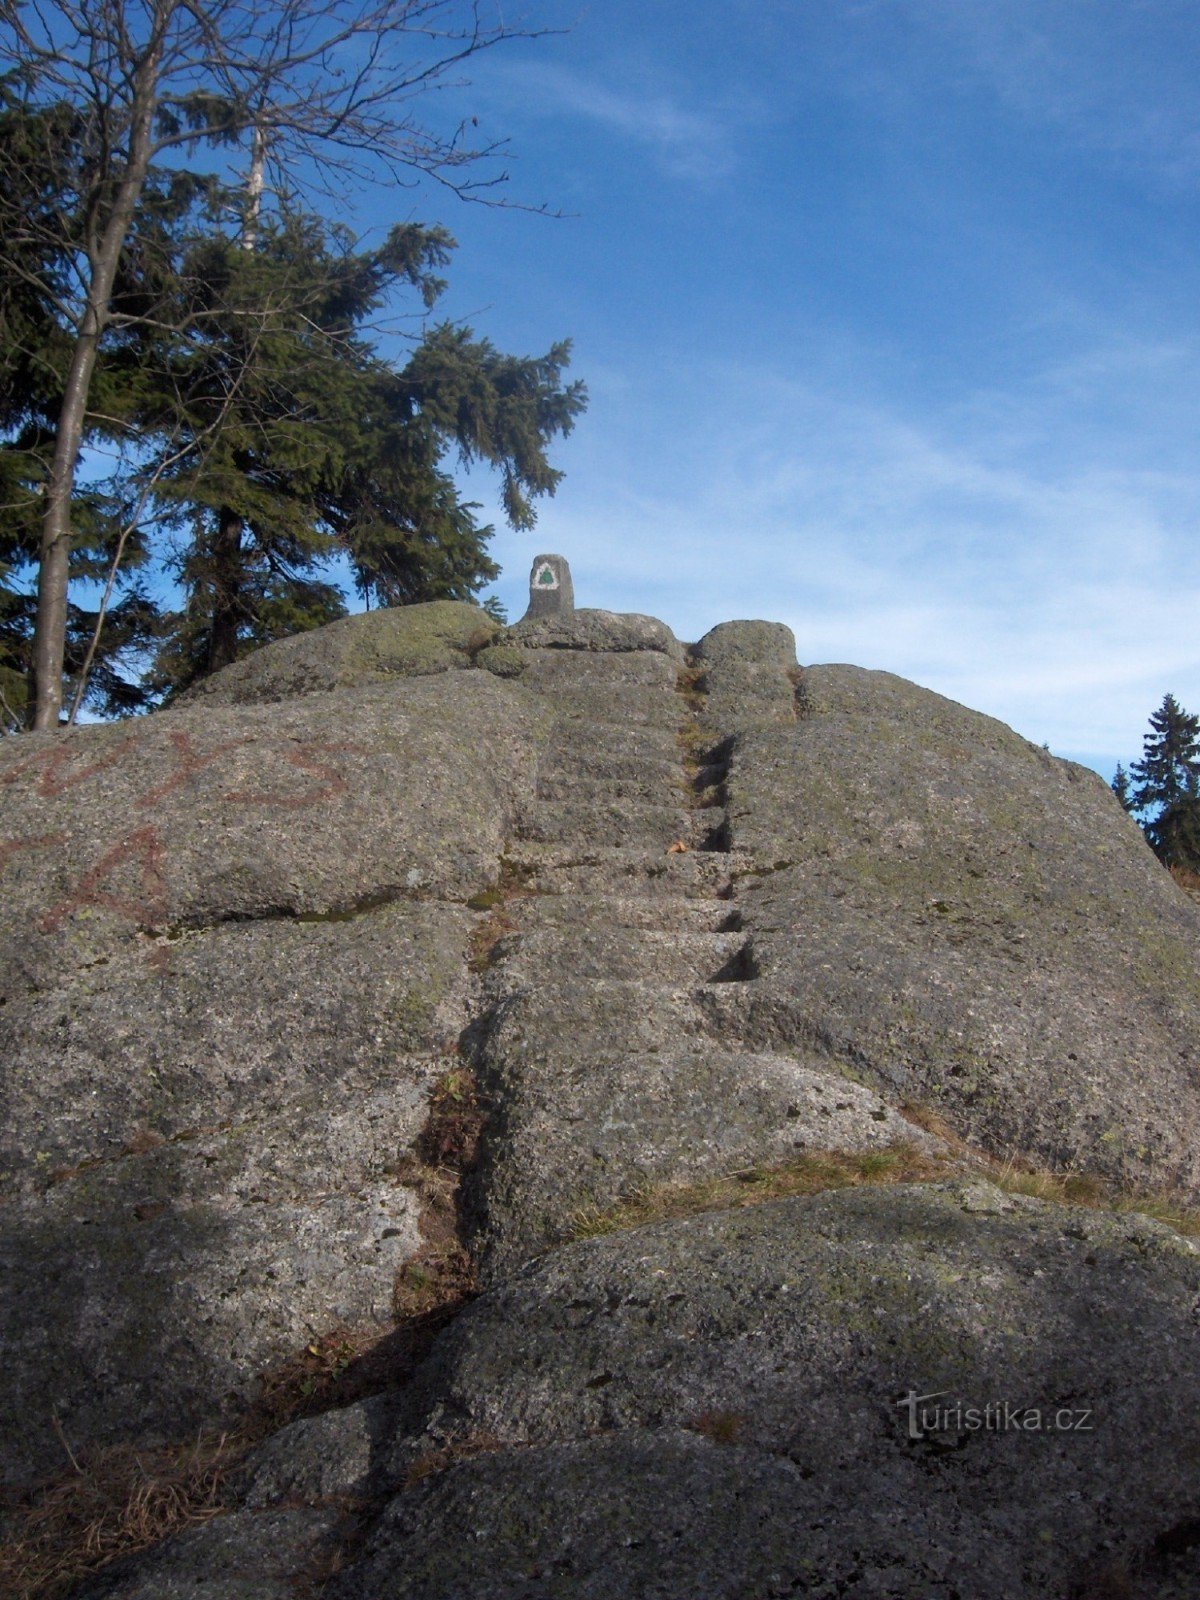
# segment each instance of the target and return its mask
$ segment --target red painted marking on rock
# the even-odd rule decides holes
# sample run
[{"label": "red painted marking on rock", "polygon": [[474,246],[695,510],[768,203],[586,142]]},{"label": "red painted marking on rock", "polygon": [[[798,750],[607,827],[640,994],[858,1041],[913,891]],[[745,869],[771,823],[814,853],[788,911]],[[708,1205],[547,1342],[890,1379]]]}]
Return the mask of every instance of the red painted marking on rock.
[{"label": "red painted marking on rock", "polygon": [[186,732],[172,731],[169,738],[182,762],[177,772],[155,788],[142,795],[136,802],[139,809],[153,805],[181,786],[192,776],[201,771],[224,753],[253,742],[247,737],[229,741],[215,746],[201,754],[196,752],[190,735]]},{"label": "red painted marking on rock", "polygon": [[5,867],[12,856],[22,851],[49,847],[66,842],[66,835],[62,833],[50,833],[21,839],[0,841],[0,872]]},{"label": "red painted marking on rock", "polygon": [[40,770],[38,794],[46,798],[54,798],[90,777],[115,765],[131,750],[137,741],[131,736],[107,756],[65,776],[60,775],[63,768],[76,759],[79,753],[76,749],[66,746],[38,751],[6,772],[0,779],[0,784],[7,785],[32,768]]},{"label": "red painted marking on rock", "polygon": [[222,797],[227,801],[243,804],[292,809],[306,808],[339,794],[347,793],[348,783],[340,771],[305,752],[337,753],[342,752],[370,753],[366,747],[353,744],[318,741],[306,741],[302,748],[284,752],[284,759],[299,770],[327,780],[324,787],[297,794],[284,794],[250,791],[229,791]]},{"label": "red painted marking on rock", "polygon": [[[105,907],[143,927],[166,921],[166,886],[163,874],[164,846],[157,827],[148,824],[136,830],[111,848],[84,877],[76,890],[43,916],[39,924],[41,932],[53,932],[74,912],[87,906]],[[116,869],[128,861],[140,861],[142,877],[142,899],[102,891],[100,887]]]}]

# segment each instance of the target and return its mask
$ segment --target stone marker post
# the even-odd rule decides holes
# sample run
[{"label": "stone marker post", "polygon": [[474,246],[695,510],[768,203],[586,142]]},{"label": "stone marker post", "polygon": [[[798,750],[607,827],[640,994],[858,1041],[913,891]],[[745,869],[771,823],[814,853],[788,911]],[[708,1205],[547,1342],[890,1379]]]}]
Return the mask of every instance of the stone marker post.
[{"label": "stone marker post", "polygon": [[565,558],[556,554],[543,554],[536,557],[531,568],[529,607],[522,621],[552,616],[570,616],[574,611],[573,587],[569,566]]}]

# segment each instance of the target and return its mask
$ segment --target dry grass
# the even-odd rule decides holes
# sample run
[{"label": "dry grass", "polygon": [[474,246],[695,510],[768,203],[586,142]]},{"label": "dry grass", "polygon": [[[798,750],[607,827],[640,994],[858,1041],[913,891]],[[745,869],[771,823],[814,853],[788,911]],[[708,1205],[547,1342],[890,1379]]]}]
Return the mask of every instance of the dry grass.
[{"label": "dry grass", "polygon": [[740,1414],[728,1411],[706,1411],[693,1419],[688,1426],[716,1443],[728,1445],[736,1444],[740,1439],[746,1419]]},{"label": "dry grass", "polygon": [[[611,1207],[583,1206],[572,1219],[571,1238],[580,1240],[660,1221],[683,1218],[710,1211],[750,1206],[785,1197],[810,1195],[850,1187],[935,1182],[962,1176],[982,1177],[1004,1191],[1057,1203],[1118,1213],[1145,1215],[1188,1237],[1200,1237],[1200,1214],[1168,1191],[1119,1189],[1092,1173],[1056,1173],[1014,1157],[1000,1161],[968,1146],[947,1128],[949,1151],[934,1155],[902,1142],[872,1152],[813,1152],[779,1166],[757,1166],[693,1183],[676,1182],[644,1186]],[[941,1136],[940,1117],[931,1111],[920,1124]],[[905,1112],[915,1123],[917,1107]]]},{"label": "dry grass", "polygon": [[0,1546],[0,1593],[8,1600],[61,1600],[87,1577],[118,1558],[136,1554],[193,1525],[226,1512],[226,1485],[248,1454],[266,1438],[298,1418],[341,1407],[404,1382],[428,1352],[434,1340],[473,1292],[459,1267],[430,1274],[435,1290],[389,1331],[337,1329],[314,1341],[260,1377],[258,1399],[236,1426],[218,1435],[202,1435],[184,1445],[148,1450],[123,1446],[72,1459],[71,1470],[6,1507],[9,1536]]},{"label": "dry grass", "polygon": [[516,930],[517,925],[505,909],[504,903],[500,902],[492,907],[471,930],[468,942],[467,968],[474,973],[482,973],[493,963],[497,946],[504,937]]},{"label": "dry grass", "polygon": [[795,667],[788,670],[787,675],[793,686],[793,695],[794,707],[797,720],[805,720],[812,715],[812,705],[804,669],[800,667]]},{"label": "dry grass", "polygon": [[1187,1206],[1178,1196],[1163,1190],[1122,1189],[1107,1182],[1097,1175],[1084,1172],[1058,1173],[1010,1157],[1006,1162],[989,1164],[987,1179],[1006,1191],[1056,1203],[1109,1211],[1121,1214],[1141,1214],[1163,1223],[1187,1237],[1200,1237],[1200,1212]]},{"label": "dry grass", "polygon": [[1200,899],[1200,874],[1182,865],[1173,865],[1168,869],[1175,882],[1188,894],[1193,898]]},{"label": "dry grass", "polygon": [[744,1207],[794,1195],[811,1195],[828,1190],[854,1186],[936,1181],[953,1175],[958,1168],[950,1158],[933,1157],[913,1146],[904,1144],[864,1153],[817,1152],[780,1166],[757,1166],[693,1183],[671,1183],[645,1186],[612,1207],[582,1207],[572,1221],[572,1238],[583,1239],[649,1223],[691,1216],[702,1212]]},{"label": "dry grass", "polygon": [[508,1443],[489,1433],[479,1432],[465,1436],[446,1445],[426,1452],[416,1459],[408,1469],[405,1480],[405,1487],[411,1487],[428,1477],[441,1472],[458,1461],[467,1460],[492,1451],[509,1448]]},{"label": "dry grass", "polygon": [[957,1154],[968,1156],[978,1155],[957,1133],[942,1113],[925,1102],[906,1100],[899,1107],[899,1113],[908,1122],[939,1139]]},{"label": "dry grass", "polygon": [[143,1550],[187,1526],[222,1514],[225,1479],[259,1436],[241,1431],[197,1440],[183,1448],[139,1451],[126,1447],[106,1451],[73,1466],[71,1472],[12,1508],[16,1530],[0,1547],[0,1592],[17,1600],[48,1600],[66,1593],[84,1578],[116,1558]]},{"label": "dry grass", "polygon": [[473,1075],[465,1066],[456,1065],[443,1074],[435,1085],[430,1098],[427,1122],[415,1145],[420,1159],[431,1168],[450,1171],[458,1177],[475,1162],[484,1119],[484,1114]]},{"label": "dry grass", "polygon": [[[0,1547],[0,1594],[15,1600],[59,1600],[88,1576],[119,1557],[135,1554],[198,1522],[226,1511],[225,1484],[247,1455],[267,1437],[297,1419],[347,1405],[405,1382],[428,1352],[438,1334],[476,1292],[471,1262],[459,1239],[456,1202],[459,1179],[476,1157],[483,1116],[471,1073],[459,1062],[442,1075],[431,1093],[428,1118],[414,1157],[395,1172],[420,1194],[423,1248],[398,1274],[393,1297],[395,1325],[388,1330],[339,1327],[316,1338],[259,1377],[257,1397],[230,1430],[173,1447],[144,1451],[126,1445],[77,1458],[63,1439],[71,1470],[6,1508],[9,1537]],[[130,1152],[157,1147],[134,1136]]]},{"label": "dry grass", "polygon": [[703,687],[707,669],[701,665],[696,664],[678,668],[676,686],[677,692],[694,713],[704,708],[707,697]]}]

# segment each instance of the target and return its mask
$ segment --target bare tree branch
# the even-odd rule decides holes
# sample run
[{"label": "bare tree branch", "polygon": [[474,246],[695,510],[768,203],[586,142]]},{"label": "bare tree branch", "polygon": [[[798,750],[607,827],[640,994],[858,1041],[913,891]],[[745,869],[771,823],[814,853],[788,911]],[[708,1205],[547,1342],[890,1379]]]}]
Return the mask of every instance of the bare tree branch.
[{"label": "bare tree branch", "polygon": [[72,495],[88,414],[88,399],[102,341],[110,328],[126,326],[130,315],[112,306],[118,269],[145,186],[160,159],[193,158],[202,147],[235,146],[257,127],[269,142],[272,165],[291,186],[345,186],[347,179],[413,183],[427,178],[458,196],[491,202],[507,174],[494,168],[504,143],[468,139],[466,123],[444,131],[418,118],[414,105],[434,87],[461,83],[458,72],[470,60],[507,42],[547,32],[508,22],[498,4],[464,0],[276,0],[266,8],[251,0],[5,0],[0,7],[0,70],[24,84],[30,107],[68,106],[75,117],[76,162],[56,209],[64,228],[56,238],[53,214],[32,219],[21,243],[55,256],[61,276],[54,285],[40,284],[73,345],[45,495],[35,641],[36,727],[54,727],[61,711]]}]

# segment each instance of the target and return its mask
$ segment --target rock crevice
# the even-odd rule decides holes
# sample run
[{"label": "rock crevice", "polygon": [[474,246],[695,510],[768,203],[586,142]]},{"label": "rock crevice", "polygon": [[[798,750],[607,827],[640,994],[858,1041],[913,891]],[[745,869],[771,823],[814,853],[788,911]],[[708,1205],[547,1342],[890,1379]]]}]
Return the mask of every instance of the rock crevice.
[{"label": "rock crevice", "polygon": [[[722,624],[689,650],[655,619],[551,606],[507,631],[473,608],[438,605],[271,646],[163,718],[0,746],[5,902],[0,918],[4,1123],[0,1241],[7,1473],[17,1481],[119,1440],[158,1444],[235,1414],[264,1368],[343,1327],[379,1332],[380,1393],[282,1430],[249,1461],[223,1516],[95,1578],[78,1600],[273,1600],[321,1569],[328,1600],[813,1594],[871,1600],[1029,1600],[1118,1594],[1181,1600],[1200,1584],[1189,1528],[1200,1504],[1196,1247],[1150,1219],[1029,1199],[988,1183],[978,1151],[1200,1196],[1200,913],[1164,875],[1102,784],[993,722],[883,673],[797,665],[789,630],[764,621]],[[760,1174],[838,1151],[843,1176],[877,1177],[900,1146],[925,1182],[882,1182],[619,1225],[619,1203]],[[898,1398],[944,1392],[958,1402],[1092,1413],[1088,1438],[947,1424],[910,1438]],[[386,1354],[425,1309],[441,1330],[412,1381],[388,1388]]]}]

